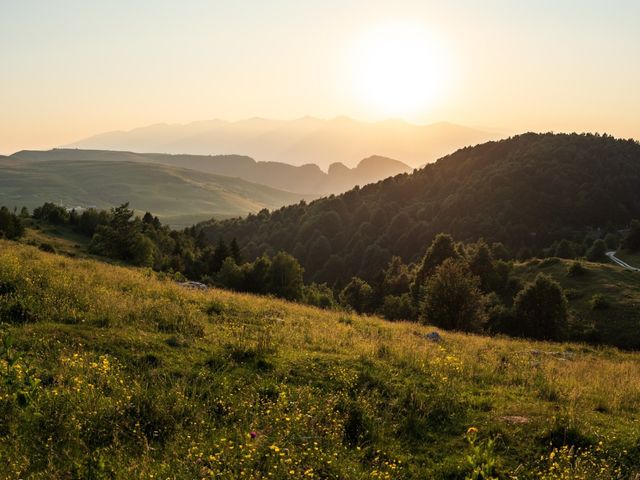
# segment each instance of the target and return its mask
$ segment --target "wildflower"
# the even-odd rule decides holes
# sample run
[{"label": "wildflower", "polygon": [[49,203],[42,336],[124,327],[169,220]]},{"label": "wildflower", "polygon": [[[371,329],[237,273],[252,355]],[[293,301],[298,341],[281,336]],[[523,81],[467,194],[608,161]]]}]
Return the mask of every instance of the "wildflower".
[{"label": "wildflower", "polygon": [[258,435],[256,431],[252,431],[248,433],[252,439],[255,439]]}]

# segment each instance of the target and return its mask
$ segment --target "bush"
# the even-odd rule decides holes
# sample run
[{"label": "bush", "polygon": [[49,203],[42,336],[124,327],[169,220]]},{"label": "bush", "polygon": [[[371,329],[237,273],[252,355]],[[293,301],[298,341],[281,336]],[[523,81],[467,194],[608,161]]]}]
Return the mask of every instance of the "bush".
[{"label": "bush", "polygon": [[594,294],[590,300],[589,303],[592,310],[603,310],[610,309],[611,305],[608,299],[604,295],[600,294]]},{"label": "bush", "polygon": [[326,309],[332,308],[336,306],[336,302],[332,290],[325,284],[319,284],[313,283],[303,288],[303,302],[310,305]]},{"label": "bush", "polygon": [[353,277],[349,283],[341,292],[339,296],[340,303],[345,306],[351,307],[354,310],[359,313],[369,312],[371,306],[373,295],[373,291],[371,287],[368,283],[357,277]]},{"label": "bush", "polygon": [[561,260],[557,257],[548,257],[537,262],[537,267],[541,269],[558,264]]},{"label": "bush", "polygon": [[577,261],[571,263],[567,270],[567,275],[570,277],[577,277],[587,275],[588,271],[581,262]]},{"label": "bush", "polygon": [[468,331],[478,331],[482,322],[482,297],[479,287],[479,278],[472,275],[467,264],[461,260],[447,259],[436,269],[435,273],[426,284],[426,292],[422,307],[423,314],[427,321],[441,328]]},{"label": "bush", "polygon": [[274,294],[279,297],[290,300],[299,300],[302,298],[303,282],[303,269],[294,257],[284,252],[279,252],[272,260],[268,274],[268,282],[269,292]]},{"label": "bush", "polygon": [[49,243],[41,243],[38,247],[40,250],[45,252],[52,253],[57,253],[57,251],[55,247]]},{"label": "bush", "polygon": [[575,253],[573,247],[569,241],[564,238],[558,245],[555,250],[555,256],[560,258],[567,259],[571,259],[575,257]]},{"label": "bush", "polygon": [[590,261],[597,262],[601,261],[606,260],[606,255],[607,247],[603,239],[597,239],[593,244],[587,252],[586,258]]},{"label": "bush", "polygon": [[385,319],[392,320],[414,320],[417,316],[417,312],[411,297],[409,294],[406,293],[398,296],[394,295],[389,295],[385,296],[380,312]]},{"label": "bush", "polygon": [[565,296],[568,300],[574,300],[579,299],[584,297],[584,293],[582,291],[575,289],[566,289],[564,290]]},{"label": "bush", "polygon": [[12,213],[5,207],[0,207],[0,237],[5,237],[8,239],[15,239],[21,237],[24,233],[24,227],[19,217]]},{"label": "bush", "polygon": [[517,295],[514,301],[514,311],[517,331],[514,333],[527,337],[545,340],[560,339],[565,335],[568,321],[567,301],[562,289],[559,284],[547,275],[540,273],[533,282],[526,285]]}]

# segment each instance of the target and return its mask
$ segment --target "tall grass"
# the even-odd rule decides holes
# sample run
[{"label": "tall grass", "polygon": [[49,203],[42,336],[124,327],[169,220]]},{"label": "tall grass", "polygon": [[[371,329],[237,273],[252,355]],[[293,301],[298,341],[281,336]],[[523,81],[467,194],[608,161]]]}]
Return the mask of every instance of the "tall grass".
[{"label": "tall grass", "polygon": [[[468,457],[484,463],[489,451],[491,469],[504,478],[573,478],[554,476],[554,458],[561,458],[564,475],[581,458],[580,469],[611,467],[596,478],[616,478],[639,471],[640,355],[607,348],[534,342],[442,332],[443,342],[435,343],[424,337],[433,328],[321,310],[268,298],[216,290],[190,291],[149,271],[112,266],[88,260],[74,260],[0,240],[0,338],[0,478],[337,478],[353,479],[466,478],[479,465],[470,465]],[[479,430],[471,452],[466,436],[469,427]]]}]

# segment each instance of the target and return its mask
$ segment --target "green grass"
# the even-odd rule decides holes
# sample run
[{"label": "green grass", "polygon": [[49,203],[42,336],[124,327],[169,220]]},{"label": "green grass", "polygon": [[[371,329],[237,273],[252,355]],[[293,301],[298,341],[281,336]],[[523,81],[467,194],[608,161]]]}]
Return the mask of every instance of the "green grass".
[{"label": "green grass", "polygon": [[0,204],[10,208],[26,206],[32,209],[46,202],[59,203],[69,207],[95,207],[105,209],[127,202],[139,212],[151,211],[166,223],[178,227],[185,227],[213,217],[222,218],[245,215],[265,208],[272,209],[313,197],[283,191],[239,179],[151,163],[102,161],[75,161],[66,160],[34,162],[5,160],[0,162]]},{"label": "green grass", "polygon": [[58,252],[72,257],[79,256],[88,257],[87,249],[90,239],[83,235],[73,232],[69,227],[63,226],[57,226],[31,219],[26,220],[22,220],[26,223],[25,234],[19,241],[35,246],[50,245]]},{"label": "green grass", "polygon": [[[553,258],[540,261],[536,260],[514,264],[514,274],[523,282],[533,280],[538,273],[542,272],[550,275],[562,285],[568,298],[572,317],[570,336],[593,343],[604,343],[624,348],[640,349],[640,311],[637,307],[640,303],[640,274],[609,263],[597,263],[581,261],[586,271],[584,275],[570,276],[568,270],[573,261]],[[594,308],[594,301],[599,297],[609,304],[607,308]]]},{"label": "green grass", "polygon": [[[5,346],[0,349],[0,478],[202,478],[463,479],[472,469],[466,456],[472,453],[465,435],[470,426],[478,429],[474,462],[482,466],[488,439],[494,439],[496,449],[490,455],[501,478],[539,478],[557,467],[574,475],[562,478],[616,478],[618,468],[628,479],[640,469],[640,354],[576,344],[558,344],[440,332],[444,340],[439,345],[424,339],[432,327],[322,310],[278,300],[217,290],[191,291],[153,272],[45,253],[33,247],[0,240],[0,335]],[[565,443],[581,450],[561,448]]]}]

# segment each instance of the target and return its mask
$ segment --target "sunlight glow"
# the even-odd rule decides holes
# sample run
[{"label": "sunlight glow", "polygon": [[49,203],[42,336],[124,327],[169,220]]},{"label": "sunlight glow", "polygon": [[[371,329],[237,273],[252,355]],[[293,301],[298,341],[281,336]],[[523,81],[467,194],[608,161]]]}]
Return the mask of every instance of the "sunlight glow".
[{"label": "sunlight glow", "polygon": [[385,115],[408,115],[413,114],[427,107],[443,95],[450,72],[448,59],[441,45],[422,28],[414,26],[396,25],[379,27],[371,30],[358,39],[351,53],[350,58],[354,88],[361,100]]}]

